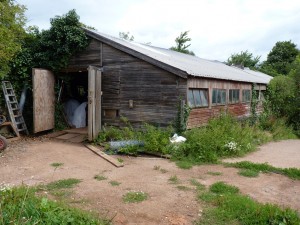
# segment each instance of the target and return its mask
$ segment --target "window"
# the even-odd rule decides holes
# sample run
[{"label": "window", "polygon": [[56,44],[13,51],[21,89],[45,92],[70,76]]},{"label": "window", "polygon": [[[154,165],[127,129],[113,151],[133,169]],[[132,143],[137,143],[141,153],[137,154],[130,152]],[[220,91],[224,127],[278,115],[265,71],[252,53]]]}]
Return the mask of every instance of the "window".
[{"label": "window", "polygon": [[225,105],[226,101],[226,90],[224,89],[213,89],[212,100],[212,104]]},{"label": "window", "polygon": [[260,100],[263,101],[265,100],[264,94],[265,96],[265,91],[260,91]]},{"label": "window", "polygon": [[250,93],[250,90],[242,90],[242,102],[250,102],[251,97],[250,99],[251,96]]},{"label": "window", "polygon": [[188,101],[189,105],[191,108],[200,107],[207,107],[208,105],[208,90],[206,89],[189,89],[188,94]]},{"label": "window", "polygon": [[239,101],[239,89],[230,89],[229,92],[229,103],[238,103]]}]

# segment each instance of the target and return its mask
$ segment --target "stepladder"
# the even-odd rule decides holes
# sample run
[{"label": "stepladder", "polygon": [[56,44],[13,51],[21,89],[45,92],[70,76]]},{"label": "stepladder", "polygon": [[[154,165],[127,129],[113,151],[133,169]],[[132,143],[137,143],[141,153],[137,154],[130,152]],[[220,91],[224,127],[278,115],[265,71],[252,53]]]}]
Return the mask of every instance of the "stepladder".
[{"label": "stepladder", "polygon": [[17,132],[18,137],[20,133],[24,133],[28,135],[29,133],[25,122],[21,111],[12,85],[9,81],[2,81],[2,88],[5,99],[6,104],[10,119],[14,127]]}]

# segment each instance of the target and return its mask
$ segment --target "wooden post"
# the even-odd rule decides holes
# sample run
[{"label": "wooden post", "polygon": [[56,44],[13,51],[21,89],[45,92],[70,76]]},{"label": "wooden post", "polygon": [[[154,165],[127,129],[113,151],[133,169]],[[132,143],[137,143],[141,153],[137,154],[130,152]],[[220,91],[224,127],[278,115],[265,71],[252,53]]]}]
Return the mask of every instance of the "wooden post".
[{"label": "wooden post", "polygon": [[96,138],[101,129],[101,116],[102,112],[101,105],[101,97],[102,87],[101,89],[102,81],[102,74],[100,69],[98,68],[96,72],[95,83],[95,131],[93,135],[93,138]]},{"label": "wooden post", "polygon": [[89,66],[88,69],[88,140],[91,141],[93,140],[93,136],[95,127],[94,128],[95,118],[95,70],[93,66]]}]

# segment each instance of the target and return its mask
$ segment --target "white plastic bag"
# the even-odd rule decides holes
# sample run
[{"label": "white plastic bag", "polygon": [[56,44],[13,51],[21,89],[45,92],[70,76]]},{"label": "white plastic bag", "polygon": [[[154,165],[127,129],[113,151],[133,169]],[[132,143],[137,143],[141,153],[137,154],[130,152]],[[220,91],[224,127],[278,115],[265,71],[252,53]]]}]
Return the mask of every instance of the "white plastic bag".
[{"label": "white plastic bag", "polygon": [[179,136],[175,133],[171,139],[170,137],[170,142],[173,143],[179,143],[187,141],[186,140],[186,138],[182,136]]},{"label": "white plastic bag", "polygon": [[72,119],[72,124],[77,128],[86,127],[86,110],[87,102],[83,102],[80,106],[78,106],[74,112],[73,121]]}]

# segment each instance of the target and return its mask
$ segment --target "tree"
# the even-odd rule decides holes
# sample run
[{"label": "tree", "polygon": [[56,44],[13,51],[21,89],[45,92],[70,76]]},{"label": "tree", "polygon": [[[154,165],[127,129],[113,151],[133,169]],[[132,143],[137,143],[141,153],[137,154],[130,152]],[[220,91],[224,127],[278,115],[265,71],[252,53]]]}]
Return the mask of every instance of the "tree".
[{"label": "tree", "polygon": [[227,62],[228,65],[239,65],[243,67],[256,68],[258,63],[259,63],[260,57],[261,56],[258,56],[254,57],[252,53],[248,52],[248,50],[244,51],[242,51],[239,53],[232,54],[228,59]]},{"label": "tree", "polygon": [[291,64],[296,58],[297,54],[298,55],[299,51],[296,47],[296,45],[290,41],[285,41],[281,42],[277,42],[270,52],[269,53],[267,57],[267,60],[263,63],[261,67],[263,72],[266,72],[271,71],[268,73],[274,76],[279,75],[279,74],[286,75],[289,73],[289,69]]},{"label": "tree", "polygon": [[14,0],[2,0],[0,3],[0,77],[6,76],[9,71],[9,63],[16,54],[21,50],[21,46],[22,40],[25,34],[25,28],[26,18],[24,14],[26,9],[24,5],[16,4]]},{"label": "tree", "polygon": [[175,47],[171,47],[170,49],[175,51],[187,54],[194,55],[195,55],[194,52],[188,50],[188,46],[189,48],[191,44],[186,44],[186,43],[191,41],[191,38],[188,37],[188,32],[190,31],[184,31],[186,32],[181,32],[181,34],[175,39],[176,45]]},{"label": "tree", "polygon": [[129,34],[131,33],[129,32],[119,32],[119,38],[129,41],[134,41],[134,36]]}]

